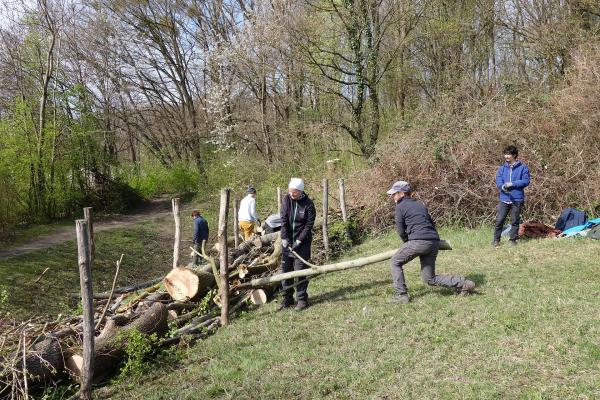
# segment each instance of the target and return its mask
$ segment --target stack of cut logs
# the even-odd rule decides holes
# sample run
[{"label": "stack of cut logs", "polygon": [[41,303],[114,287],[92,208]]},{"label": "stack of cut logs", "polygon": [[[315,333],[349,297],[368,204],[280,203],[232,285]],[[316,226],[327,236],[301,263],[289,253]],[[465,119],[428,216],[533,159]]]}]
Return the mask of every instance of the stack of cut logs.
[{"label": "stack of cut logs", "polygon": [[[144,283],[94,295],[96,337],[94,345],[94,381],[100,381],[115,370],[126,355],[126,333],[134,329],[146,335],[156,334],[159,338],[158,347],[164,347],[176,344],[185,336],[190,340],[202,338],[209,334],[220,324],[219,259],[208,255],[204,250],[200,255],[206,262],[200,265],[174,268],[165,276]],[[61,378],[70,377],[76,380],[80,378],[83,358],[80,338],[82,334],[83,318],[79,317],[61,318],[51,323],[43,323],[38,320],[16,323],[5,331],[0,348],[0,368],[0,398],[18,398],[34,388],[46,386]],[[279,286],[279,282],[243,290],[236,289],[252,279],[268,276],[277,272],[282,251],[279,233],[260,236],[245,242],[230,250],[229,257],[230,306],[228,312],[233,313],[249,302],[260,305],[272,297]]]}]

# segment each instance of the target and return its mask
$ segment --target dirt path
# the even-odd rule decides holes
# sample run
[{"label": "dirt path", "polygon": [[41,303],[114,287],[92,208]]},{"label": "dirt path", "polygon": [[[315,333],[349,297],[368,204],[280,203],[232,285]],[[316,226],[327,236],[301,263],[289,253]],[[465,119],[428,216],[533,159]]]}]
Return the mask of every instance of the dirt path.
[{"label": "dirt path", "polygon": [[[157,199],[150,202],[143,207],[131,214],[117,217],[116,218],[103,221],[99,221],[94,224],[94,233],[113,229],[126,227],[144,221],[157,219],[171,214],[171,203],[170,199]],[[72,227],[64,227],[51,234],[40,236],[29,242],[12,247],[6,248],[0,248],[0,261],[26,254],[36,251],[46,249],[59,244],[76,239],[76,235],[74,226]]]}]

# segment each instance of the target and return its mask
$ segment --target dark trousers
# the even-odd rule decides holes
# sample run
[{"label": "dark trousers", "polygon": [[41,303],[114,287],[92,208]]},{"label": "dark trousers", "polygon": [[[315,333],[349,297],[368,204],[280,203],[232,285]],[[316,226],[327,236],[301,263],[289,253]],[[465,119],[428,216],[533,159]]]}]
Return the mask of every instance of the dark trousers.
[{"label": "dark trousers", "polygon": [[421,264],[421,275],[423,282],[429,285],[453,288],[461,288],[466,278],[448,275],[436,275],[435,270],[435,263],[439,249],[439,241],[421,240],[410,240],[401,247],[391,259],[391,266],[393,285],[397,293],[402,294],[407,293],[407,289],[403,270],[403,266],[410,261],[418,256]]},{"label": "dark trousers", "polygon": [[[193,265],[198,265],[200,256],[198,256],[195,252],[194,255],[192,257],[192,261]],[[195,251],[200,252],[201,252],[201,244],[196,242],[194,242],[193,247]]]},{"label": "dark trousers", "polygon": [[[294,288],[289,288],[295,284],[295,279],[296,279],[298,283],[295,287],[296,291],[296,301],[307,301],[308,297],[307,288],[309,283],[306,277],[300,277],[282,281],[282,287],[284,294],[284,302],[291,304],[293,301],[293,296]],[[308,268],[301,260],[289,255],[288,251],[284,251],[281,264],[281,272],[283,273],[302,270]],[[305,258],[307,261],[311,261],[309,259]]]},{"label": "dark trousers", "polygon": [[495,229],[493,238],[494,242],[500,242],[501,235],[506,217],[510,214],[511,227],[509,237],[511,241],[516,241],[518,237],[518,230],[520,222],[520,214],[523,206],[523,202],[515,202],[508,204],[500,201],[497,206],[497,214],[495,224]]}]

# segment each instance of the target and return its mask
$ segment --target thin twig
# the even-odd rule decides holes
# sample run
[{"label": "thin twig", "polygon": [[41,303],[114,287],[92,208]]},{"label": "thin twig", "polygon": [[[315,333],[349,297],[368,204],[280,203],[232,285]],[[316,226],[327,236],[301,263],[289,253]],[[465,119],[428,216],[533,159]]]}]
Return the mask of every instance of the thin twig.
[{"label": "thin twig", "polygon": [[110,306],[110,305],[115,288],[122,261],[124,254],[122,254],[120,258],[116,263],[116,270],[113,281],[110,293],[109,294],[108,300],[100,317],[95,327],[96,331],[102,323]]},{"label": "thin twig", "polygon": [[33,285],[34,284],[38,283],[45,274],[50,268],[48,266],[38,277],[37,279],[33,281]]},{"label": "thin twig", "polygon": [[295,256],[301,261],[305,264],[314,269],[318,269],[322,267],[315,264],[313,264],[305,260],[297,253],[290,247],[287,248],[292,252],[292,254]]},{"label": "thin twig", "polygon": [[26,356],[27,352],[26,339],[26,334],[24,331],[23,336],[23,373],[24,387],[24,391],[25,399],[29,398],[28,393],[28,388],[27,373]]}]

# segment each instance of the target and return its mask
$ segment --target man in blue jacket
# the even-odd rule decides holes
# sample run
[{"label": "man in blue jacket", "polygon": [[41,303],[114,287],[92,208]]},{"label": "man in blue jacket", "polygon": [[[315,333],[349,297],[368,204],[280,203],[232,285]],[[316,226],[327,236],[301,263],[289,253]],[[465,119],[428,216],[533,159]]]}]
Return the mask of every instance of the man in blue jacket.
[{"label": "man in blue jacket", "polygon": [[[201,252],[202,241],[208,241],[209,231],[208,223],[200,214],[198,210],[194,210],[191,215],[193,219],[194,232],[193,236],[194,250]],[[199,256],[194,252],[193,260],[193,264],[196,265],[199,263]]]},{"label": "man in blue jacket", "polygon": [[518,230],[520,222],[520,216],[525,199],[524,188],[528,186],[530,182],[530,176],[528,167],[518,159],[518,150],[514,145],[510,145],[504,148],[505,163],[499,167],[496,176],[496,185],[499,191],[499,202],[497,206],[497,214],[495,224],[495,228],[492,245],[495,247],[499,246],[504,222],[510,212],[511,226],[509,237],[509,243],[514,246],[517,242],[518,236]]},{"label": "man in blue jacket", "polygon": [[437,275],[435,269],[435,264],[439,249],[440,238],[427,208],[420,202],[411,197],[411,185],[405,181],[396,181],[386,193],[393,198],[396,204],[395,211],[395,222],[398,235],[404,243],[391,259],[391,270],[395,293],[390,303],[401,304],[407,304],[409,300],[403,269],[404,265],[416,257],[420,259],[422,280],[427,284],[433,286],[439,286],[457,289],[463,296],[474,291],[475,283],[463,277],[450,275]]}]

